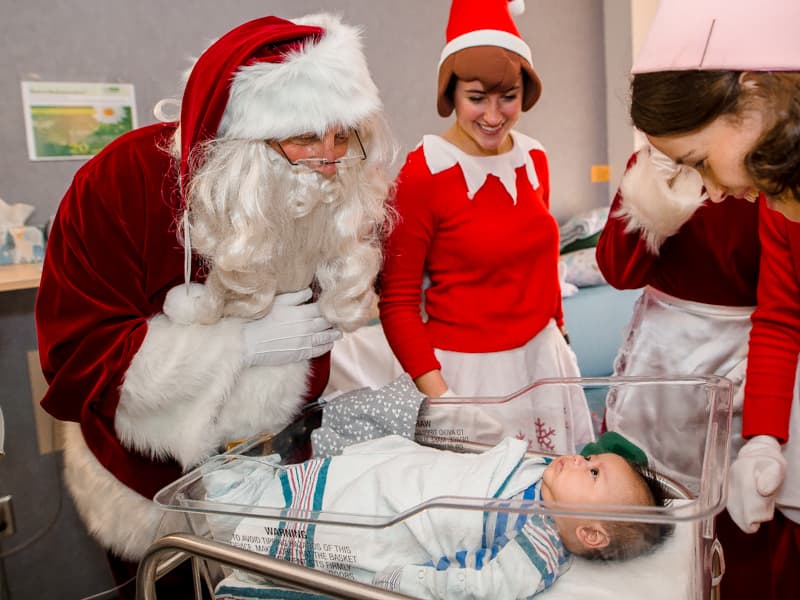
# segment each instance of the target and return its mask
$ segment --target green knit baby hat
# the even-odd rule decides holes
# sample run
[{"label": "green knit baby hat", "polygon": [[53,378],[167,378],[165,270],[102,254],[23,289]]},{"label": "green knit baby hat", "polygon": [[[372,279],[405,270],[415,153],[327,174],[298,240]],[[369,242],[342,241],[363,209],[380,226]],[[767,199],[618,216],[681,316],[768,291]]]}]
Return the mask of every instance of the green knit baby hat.
[{"label": "green knit baby hat", "polygon": [[607,453],[613,453],[621,456],[633,464],[643,467],[648,467],[648,460],[646,455],[642,449],[628,440],[617,432],[606,432],[599,437],[595,442],[590,442],[581,450],[580,454],[585,457],[598,454]]}]

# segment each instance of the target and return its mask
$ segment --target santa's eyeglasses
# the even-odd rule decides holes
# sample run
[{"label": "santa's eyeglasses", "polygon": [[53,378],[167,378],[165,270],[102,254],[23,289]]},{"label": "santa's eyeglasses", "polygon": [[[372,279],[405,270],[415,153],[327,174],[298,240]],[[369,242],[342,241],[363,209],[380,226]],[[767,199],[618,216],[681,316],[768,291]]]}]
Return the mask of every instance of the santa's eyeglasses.
[{"label": "santa's eyeglasses", "polygon": [[[337,134],[336,139],[343,138],[348,145],[348,152],[342,156],[332,160],[320,157],[300,158],[293,161],[289,157],[280,142],[276,140],[272,140],[269,144],[273,144],[290,165],[304,167],[313,170],[319,169],[327,165],[336,165],[339,167],[346,167],[355,165],[367,159],[366,151],[357,130],[354,129],[346,134]],[[316,136],[313,140],[301,138],[290,138],[290,140],[284,140],[284,142],[299,143],[294,141],[297,139],[301,145],[307,145],[312,143],[316,143],[320,140]],[[349,151],[356,148],[350,148],[350,135],[354,136],[358,146],[359,153]]]}]

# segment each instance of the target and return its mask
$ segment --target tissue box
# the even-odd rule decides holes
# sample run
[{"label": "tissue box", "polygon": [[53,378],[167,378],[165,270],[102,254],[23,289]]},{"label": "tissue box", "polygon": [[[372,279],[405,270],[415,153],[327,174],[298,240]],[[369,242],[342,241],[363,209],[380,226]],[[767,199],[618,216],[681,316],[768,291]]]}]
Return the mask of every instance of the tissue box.
[{"label": "tissue box", "polygon": [[44,257],[45,239],[43,230],[35,226],[14,226],[0,229],[0,264],[17,264],[42,262]]}]

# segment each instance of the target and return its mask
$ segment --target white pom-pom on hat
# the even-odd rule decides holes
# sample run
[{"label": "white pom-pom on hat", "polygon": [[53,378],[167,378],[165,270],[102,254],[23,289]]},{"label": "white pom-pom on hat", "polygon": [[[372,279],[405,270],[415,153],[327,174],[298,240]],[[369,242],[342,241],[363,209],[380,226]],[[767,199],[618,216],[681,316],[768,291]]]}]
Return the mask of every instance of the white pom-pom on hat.
[{"label": "white pom-pom on hat", "polygon": [[198,323],[209,323],[210,304],[208,296],[211,292],[203,283],[190,282],[192,283],[179,285],[169,290],[165,298],[163,309],[164,314],[174,323],[188,325]]},{"label": "white pom-pom on hat", "polygon": [[525,4],[524,0],[508,0],[509,4],[509,10],[512,15],[518,16],[524,13],[525,9]]}]

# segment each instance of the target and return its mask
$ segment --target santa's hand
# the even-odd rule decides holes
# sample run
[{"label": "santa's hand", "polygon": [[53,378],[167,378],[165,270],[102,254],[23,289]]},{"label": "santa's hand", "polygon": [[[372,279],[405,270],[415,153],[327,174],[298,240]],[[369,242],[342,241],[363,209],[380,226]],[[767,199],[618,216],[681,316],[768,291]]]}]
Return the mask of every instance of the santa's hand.
[{"label": "santa's hand", "polygon": [[335,341],[342,337],[341,331],[334,329],[328,321],[322,317],[317,303],[304,304],[313,296],[309,288],[296,292],[277,295],[270,312],[262,318],[243,324],[244,355],[245,363],[250,366],[282,365],[317,357],[331,350]]},{"label": "santa's hand", "polygon": [[776,495],[785,478],[787,463],[781,452],[780,444],[774,437],[766,435],[752,437],[742,448],[730,468],[727,509],[734,522],[746,533],[752,533],[758,530],[760,523],[773,519]]}]

